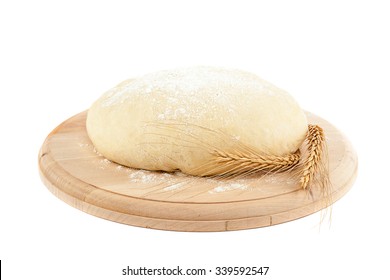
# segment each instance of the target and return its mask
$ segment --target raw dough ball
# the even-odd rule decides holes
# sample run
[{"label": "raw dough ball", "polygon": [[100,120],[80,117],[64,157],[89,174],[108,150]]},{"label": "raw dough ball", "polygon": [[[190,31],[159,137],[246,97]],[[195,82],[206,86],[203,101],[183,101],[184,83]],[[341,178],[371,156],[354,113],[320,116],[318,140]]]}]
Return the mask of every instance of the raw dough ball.
[{"label": "raw dough ball", "polygon": [[89,108],[86,126],[88,134],[96,149],[108,159],[126,166],[150,170],[160,170],[169,171],[180,170],[188,174],[196,175],[213,174],[214,151],[236,153],[244,149],[253,153],[281,156],[293,153],[300,147],[306,135],[307,129],[307,121],[303,111],[289,94],[254,75],[246,72],[208,67],[195,67],[168,71],[162,71],[146,75],[140,78],[125,81],[107,92]]}]

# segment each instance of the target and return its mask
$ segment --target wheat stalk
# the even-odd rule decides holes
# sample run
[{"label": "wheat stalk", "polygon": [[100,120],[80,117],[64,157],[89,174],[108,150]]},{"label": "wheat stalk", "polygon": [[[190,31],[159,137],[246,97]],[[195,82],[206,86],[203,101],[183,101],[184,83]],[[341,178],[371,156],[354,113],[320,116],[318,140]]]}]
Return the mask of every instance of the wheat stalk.
[{"label": "wheat stalk", "polygon": [[217,138],[229,148],[223,150],[198,137],[197,133],[184,130],[182,124],[170,124],[152,124],[154,128],[161,130],[161,132],[149,133],[157,136],[172,137],[165,133],[168,129],[182,134],[181,145],[191,148],[198,147],[207,151],[211,154],[211,159],[199,166],[191,170],[190,174],[195,174],[198,176],[212,176],[220,178],[235,178],[239,177],[244,178],[247,176],[261,171],[269,174],[288,171],[295,176],[299,176],[299,180],[300,184],[303,189],[309,189],[314,182],[318,184],[325,193],[329,192],[329,188],[328,173],[326,161],[326,144],[323,129],[317,125],[309,124],[305,140],[306,144],[306,150],[302,155],[299,149],[293,153],[281,156],[276,156],[257,151],[258,149],[248,146],[238,140],[234,140],[220,131],[216,131],[200,126],[193,126],[193,129],[199,129],[209,137],[213,137]]}]

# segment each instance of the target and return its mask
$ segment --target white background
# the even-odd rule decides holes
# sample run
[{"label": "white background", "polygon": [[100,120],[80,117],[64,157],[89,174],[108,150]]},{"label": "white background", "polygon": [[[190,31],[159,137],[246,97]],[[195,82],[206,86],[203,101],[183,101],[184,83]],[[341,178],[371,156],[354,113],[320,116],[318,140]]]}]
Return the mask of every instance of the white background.
[{"label": "white background", "polygon": [[[383,1],[197,1],[0,1],[0,112],[1,116],[0,255],[3,279],[131,279],[120,275],[125,266],[169,267],[180,266],[212,269],[216,266],[270,266],[269,275],[263,279],[344,279],[384,279],[388,275],[389,245],[389,205],[390,185],[388,180],[389,138],[389,103],[385,98],[390,93],[389,78],[390,70],[389,9]],[[319,230],[319,214],[292,222],[267,228],[223,233],[182,233],[136,228],[93,217],[69,206],[52,195],[40,181],[37,164],[38,151],[47,134],[62,121],[85,109],[106,90],[125,79],[157,70],[198,64],[237,68],[253,72],[291,93],[304,109],[314,112],[337,126],[352,142],[359,156],[359,172],[357,180],[350,192],[334,205],[331,227],[324,223]],[[263,277],[247,277],[243,279],[259,279]],[[213,279],[209,276],[192,279]]]}]

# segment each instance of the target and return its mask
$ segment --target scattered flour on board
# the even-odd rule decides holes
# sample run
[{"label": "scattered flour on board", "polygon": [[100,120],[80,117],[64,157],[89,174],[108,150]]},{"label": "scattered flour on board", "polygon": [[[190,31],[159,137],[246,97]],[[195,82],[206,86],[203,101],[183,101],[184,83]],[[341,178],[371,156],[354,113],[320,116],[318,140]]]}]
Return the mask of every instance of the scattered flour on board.
[{"label": "scattered flour on board", "polygon": [[173,178],[174,176],[175,175],[169,173],[152,171],[142,170],[137,170],[127,175],[130,180],[130,182],[153,183],[159,183],[166,182]]},{"label": "scattered flour on board", "polygon": [[166,191],[174,191],[182,189],[187,183],[188,182],[179,182],[181,183],[176,183],[166,187],[162,190]]},{"label": "scattered flour on board", "polygon": [[104,156],[102,154],[98,152],[96,148],[94,146],[93,152],[97,154],[99,156]]},{"label": "scattered flour on board", "polygon": [[209,191],[210,194],[218,193],[235,190],[247,190],[248,188],[248,186],[238,183],[229,183],[231,184],[224,185],[220,185]]},{"label": "scattered flour on board", "polygon": [[[177,181],[178,177],[185,177],[189,176],[180,172],[170,173],[159,172],[143,170],[138,170],[129,174],[128,177],[132,183],[162,183],[167,184],[170,180],[172,183],[161,190],[166,191],[177,191],[182,189],[188,185],[188,181]],[[226,183],[213,179],[206,179],[207,182],[217,184],[217,186],[211,190],[207,192],[211,194],[222,193],[227,191],[240,190],[246,190],[250,188],[246,185],[241,183],[236,182]]]},{"label": "scattered flour on board", "polygon": [[87,143],[79,143],[78,145],[83,148],[85,147],[89,147],[91,145]]},{"label": "scattered flour on board", "polygon": [[158,177],[156,174],[150,171],[139,170],[132,173],[128,176],[131,182],[140,182],[144,183],[155,182]]},{"label": "scattered flour on board", "polygon": [[100,160],[100,164],[99,168],[101,169],[105,169],[107,165],[108,165],[113,162],[111,162],[111,161],[105,158],[103,158]]}]

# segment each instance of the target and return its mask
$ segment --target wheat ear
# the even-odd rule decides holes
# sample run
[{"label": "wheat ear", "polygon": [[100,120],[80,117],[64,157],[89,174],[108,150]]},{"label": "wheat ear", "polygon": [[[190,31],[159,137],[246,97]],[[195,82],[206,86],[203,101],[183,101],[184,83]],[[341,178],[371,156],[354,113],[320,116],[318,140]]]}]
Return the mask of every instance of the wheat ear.
[{"label": "wheat ear", "polygon": [[[241,151],[227,152],[219,150],[214,150],[214,154],[213,163],[220,167],[212,169],[212,173],[222,176],[245,176],[260,171],[277,172],[281,172],[290,170],[294,167],[300,167],[296,169],[299,172],[301,188],[308,189],[315,179],[320,178],[320,184],[323,188],[327,188],[327,169],[323,159],[326,151],[325,139],[323,129],[317,125],[313,125],[309,124],[305,142],[307,146],[307,155],[302,160],[300,150],[298,150],[294,153],[283,156],[276,156],[260,154],[256,152]],[[206,173],[201,176],[206,176],[211,175]]]},{"label": "wheat ear", "polygon": [[285,171],[296,165],[300,159],[300,151],[298,150],[297,152],[284,156],[280,156],[264,155],[256,154],[238,155],[238,154],[219,151],[215,151],[216,157],[216,162],[223,164],[231,164],[241,167],[234,171],[239,173],[239,170],[245,170],[249,167],[251,167],[258,171],[263,170],[267,170],[275,172],[280,172]]},{"label": "wheat ear", "polygon": [[305,189],[309,187],[314,178],[318,171],[321,171],[321,163],[324,153],[325,139],[323,129],[317,125],[313,125],[309,124],[308,126],[308,130],[306,139],[308,154],[303,163],[302,171],[300,181],[302,188]]}]

